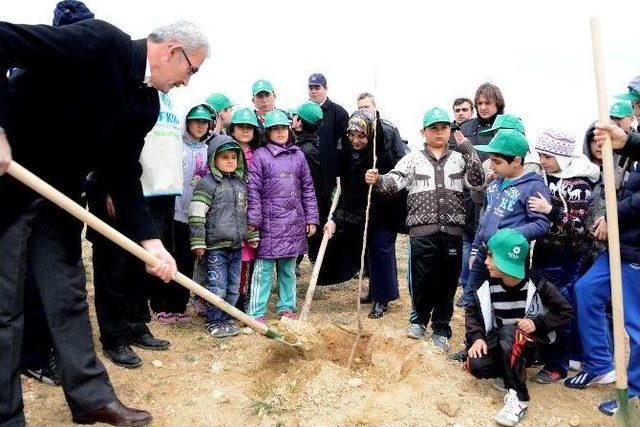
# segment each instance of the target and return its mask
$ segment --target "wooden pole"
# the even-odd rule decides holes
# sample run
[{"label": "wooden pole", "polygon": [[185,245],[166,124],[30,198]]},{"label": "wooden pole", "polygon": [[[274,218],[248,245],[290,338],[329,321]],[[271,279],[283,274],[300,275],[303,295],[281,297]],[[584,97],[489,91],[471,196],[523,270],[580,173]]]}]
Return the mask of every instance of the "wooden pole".
[{"label": "wooden pole", "polygon": [[[603,176],[605,188],[607,231],[611,286],[614,338],[614,358],[616,370],[616,387],[618,394],[619,410],[624,417],[628,412],[627,362],[625,347],[625,338],[622,281],[616,189],[613,154],[611,141],[608,136],[602,148]],[[601,39],[601,27],[599,18],[595,17],[591,19],[591,28],[594,66],[597,91],[599,119],[602,123],[609,123],[608,98],[605,80],[604,60]]]},{"label": "wooden pole", "polygon": [[[162,262],[149,252],[92,214],[68,197],[14,161],[9,166],[7,173],[89,226],[108,239],[147,264],[154,266]],[[173,280],[250,327],[257,332],[268,337],[285,342],[280,334],[242,312],[189,278],[178,272]]]},{"label": "wooden pole", "polygon": [[[302,321],[306,321],[308,317],[311,305],[315,291],[324,256],[329,240],[331,237],[328,232],[324,232],[320,247],[317,255],[308,289],[306,294],[305,301],[300,313],[299,319]],[[334,191],[332,202],[327,220],[327,222],[332,219],[332,216],[337,206],[341,191],[340,178],[337,176],[337,183],[335,193]]]}]

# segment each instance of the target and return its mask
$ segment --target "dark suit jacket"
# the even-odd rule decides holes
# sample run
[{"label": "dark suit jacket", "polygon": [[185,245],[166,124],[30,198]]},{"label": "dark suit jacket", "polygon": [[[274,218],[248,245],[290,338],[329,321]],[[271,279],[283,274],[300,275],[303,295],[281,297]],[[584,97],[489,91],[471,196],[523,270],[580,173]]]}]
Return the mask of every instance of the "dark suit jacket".
[{"label": "dark suit jacket", "polygon": [[323,181],[323,192],[322,196],[329,197],[333,189],[336,185],[336,180],[338,164],[338,143],[343,137],[346,142],[346,132],[349,116],[344,108],[328,99],[321,106],[323,113],[323,120],[318,132],[319,136],[319,148]]},{"label": "dark suit jacket", "polygon": [[[91,19],[59,28],[43,25],[22,25],[0,22],[0,126],[5,129],[16,160],[71,197],[77,199],[81,191],[82,184],[89,171],[95,171],[109,187],[116,206],[121,230],[137,241],[157,237],[140,185],[141,168],[139,158],[147,132],[155,125],[159,112],[158,91],[143,84],[146,65],[146,39],[132,41],[129,35],[103,21]],[[35,199],[35,195],[6,175],[0,178],[0,230],[8,224]],[[24,70],[9,80],[5,77],[10,67],[18,67]]]}]

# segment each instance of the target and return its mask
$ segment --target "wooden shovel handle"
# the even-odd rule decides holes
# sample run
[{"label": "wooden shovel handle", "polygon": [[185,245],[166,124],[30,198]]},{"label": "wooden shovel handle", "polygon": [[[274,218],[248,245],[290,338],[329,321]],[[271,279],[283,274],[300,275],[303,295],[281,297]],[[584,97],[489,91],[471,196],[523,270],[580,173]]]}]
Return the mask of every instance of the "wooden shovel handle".
[{"label": "wooden shovel handle", "polygon": [[[56,189],[13,160],[8,169],[7,173],[78,219],[83,222],[108,239],[152,267],[162,262],[149,252],[104,222]],[[282,337],[276,332],[242,312],[186,276],[178,272],[173,280],[250,327],[257,332],[270,338],[282,339]]]},{"label": "wooden shovel handle", "polygon": [[[315,291],[326,248],[327,247],[330,236],[328,232],[324,232],[318,254],[316,258],[309,286],[306,294],[305,301],[300,313],[299,320],[306,321],[308,317],[312,301]],[[337,206],[341,191],[340,179],[338,176],[337,181],[336,189],[333,195],[332,202],[327,220],[328,221],[332,219],[332,216]]]},{"label": "wooden shovel handle", "polygon": [[[605,193],[607,228],[607,235],[609,258],[612,301],[612,309],[614,324],[614,355],[616,368],[616,389],[627,389],[627,361],[625,355],[625,341],[624,318],[622,286],[621,264],[617,204],[616,185],[612,146],[609,137],[602,146],[603,178],[605,186]],[[608,99],[605,78],[603,53],[601,39],[601,26],[598,18],[591,18],[591,28],[594,65],[597,91],[599,120],[602,124],[609,122]]]}]

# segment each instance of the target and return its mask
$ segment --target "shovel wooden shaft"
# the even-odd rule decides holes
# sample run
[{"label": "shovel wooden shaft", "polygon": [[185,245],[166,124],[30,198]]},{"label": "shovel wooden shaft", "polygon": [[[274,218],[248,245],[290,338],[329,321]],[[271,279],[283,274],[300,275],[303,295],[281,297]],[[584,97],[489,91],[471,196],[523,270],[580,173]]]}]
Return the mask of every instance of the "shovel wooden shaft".
[{"label": "shovel wooden shaft", "polygon": [[[299,317],[303,322],[307,320],[318,280],[320,271],[328,243],[331,237],[328,232],[324,232],[323,237],[314,266],[309,286],[305,297],[305,301]],[[336,189],[333,195],[332,202],[327,221],[331,220],[334,212],[337,206],[341,191],[340,177],[336,178]]]},{"label": "shovel wooden shaft", "polygon": [[[162,262],[145,249],[113,228],[53,187],[14,161],[9,166],[7,173],[89,226],[148,265],[154,266]],[[183,274],[178,272],[173,280],[250,327],[257,332],[270,338],[282,339],[281,335],[237,309]]]},{"label": "shovel wooden shaft", "polygon": [[[610,138],[607,139],[602,148],[603,164],[603,179],[605,186],[607,233],[612,299],[612,308],[614,328],[614,357],[616,369],[616,389],[627,389],[627,364],[625,348],[625,338],[622,282],[618,219],[616,188],[612,147]],[[598,104],[599,120],[603,123],[609,123],[608,100],[604,74],[604,60],[602,51],[600,22],[598,18],[591,18],[591,27],[594,65],[596,81]]]}]

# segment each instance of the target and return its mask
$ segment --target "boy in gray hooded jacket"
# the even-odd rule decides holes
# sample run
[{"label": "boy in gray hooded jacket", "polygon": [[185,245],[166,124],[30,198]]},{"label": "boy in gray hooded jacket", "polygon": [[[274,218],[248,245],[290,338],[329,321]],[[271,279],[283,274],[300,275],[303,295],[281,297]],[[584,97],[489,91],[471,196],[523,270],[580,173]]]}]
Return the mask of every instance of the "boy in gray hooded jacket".
[{"label": "boy in gray hooded jacket", "polygon": [[[200,180],[194,191],[189,210],[189,219],[191,248],[196,258],[201,260],[204,256],[206,275],[206,288],[233,306],[237,303],[240,280],[242,242],[246,240],[257,246],[258,239],[257,232],[248,237],[247,222],[247,194],[245,178],[246,165],[242,148],[231,136],[221,135],[214,138],[209,144],[208,157],[209,174]],[[207,306],[205,327],[210,334],[218,338],[237,335],[240,331],[238,326],[232,321],[227,313],[213,306]]]}]

